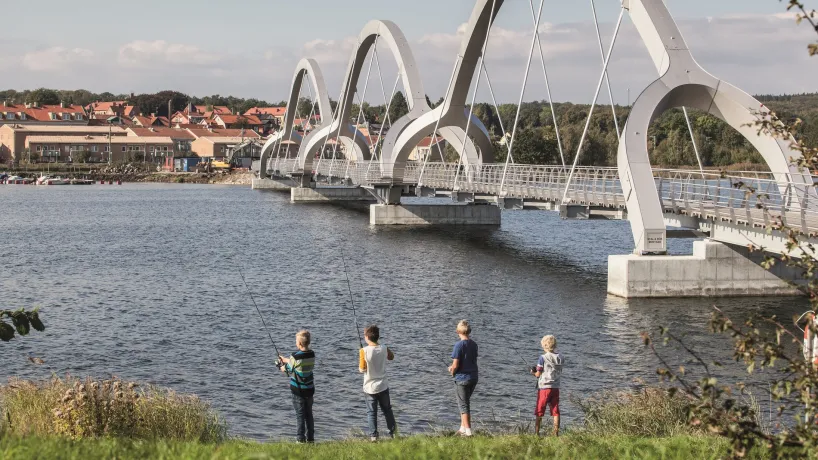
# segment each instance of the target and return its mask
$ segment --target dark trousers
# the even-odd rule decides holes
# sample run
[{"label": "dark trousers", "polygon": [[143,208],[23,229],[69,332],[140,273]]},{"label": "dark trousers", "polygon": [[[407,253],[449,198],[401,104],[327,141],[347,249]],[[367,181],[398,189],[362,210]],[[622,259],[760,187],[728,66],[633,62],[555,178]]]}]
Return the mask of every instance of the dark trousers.
[{"label": "dark trousers", "polygon": [[300,442],[314,442],[314,422],[312,409],[313,403],[313,396],[302,396],[293,394],[292,399],[297,418],[297,440]]},{"label": "dark trousers", "polygon": [[396,429],[396,423],[391,406],[389,391],[388,389],[384,391],[376,394],[366,394],[367,410],[369,430],[370,437],[378,437],[377,421],[378,407],[379,406],[386,420],[389,435],[394,436]]},{"label": "dark trousers", "polygon": [[470,415],[470,399],[477,385],[478,381],[475,379],[472,380],[456,381],[456,391],[460,413]]}]

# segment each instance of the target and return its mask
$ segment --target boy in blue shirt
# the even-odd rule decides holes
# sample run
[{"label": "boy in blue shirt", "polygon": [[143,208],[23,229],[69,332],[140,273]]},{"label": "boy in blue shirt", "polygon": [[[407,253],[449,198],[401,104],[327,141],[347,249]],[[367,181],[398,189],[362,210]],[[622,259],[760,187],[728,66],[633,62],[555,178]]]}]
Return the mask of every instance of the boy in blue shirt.
[{"label": "boy in blue shirt", "polygon": [[478,350],[477,344],[470,338],[471,328],[467,320],[461,320],[457,326],[456,331],[460,339],[455,345],[451,357],[453,361],[448,370],[455,380],[459,407],[461,416],[461,425],[457,433],[464,436],[472,436],[470,417],[470,399],[478,382],[478,368],[477,364]]},{"label": "boy in blue shirt", "polygon": [[309,330],[300,330],[296,336],[296,345],[298,350],[288,358],[279,355],[279,359],[282,364],[281,371],[290,374],[290,387],[292,394],[292,399],[297,418],[297,443],[306,442],[310,443],[314,442],[314,421],[312,412],[314,389],[313,369],[315,362],[315,353],[309,348],[311,337]]}]

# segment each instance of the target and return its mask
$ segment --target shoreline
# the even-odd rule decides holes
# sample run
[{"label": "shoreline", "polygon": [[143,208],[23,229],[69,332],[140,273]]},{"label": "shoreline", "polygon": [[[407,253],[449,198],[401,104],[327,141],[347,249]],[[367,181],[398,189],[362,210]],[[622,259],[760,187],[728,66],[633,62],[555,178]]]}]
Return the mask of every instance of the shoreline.
[{"label": "shoreline", "polygon": [[15,175],[27,178],[36,179],[41,174],[70,179],[87,179],[97,181],[120,181],[124,183],[180,183],[226,185],[251,185],[254,174],[252,171],[241,170],[237,171],[219,171],[207,173],[189,172],[165,172],[130,170],[119,171],[93,170],[67,170],[63,169],[54,171],[8,170],[9,175]]}]

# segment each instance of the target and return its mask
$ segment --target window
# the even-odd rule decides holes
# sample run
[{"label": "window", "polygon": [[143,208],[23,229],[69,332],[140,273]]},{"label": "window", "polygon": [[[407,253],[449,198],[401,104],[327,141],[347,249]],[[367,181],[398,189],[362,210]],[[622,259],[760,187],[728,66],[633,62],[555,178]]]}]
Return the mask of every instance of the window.
[{"label": "window", "polygon": [[27,118],[26,113],[22,112],[20,112],[19,115],[20,115],[20,119],[22,120],[26,120]]},{"label": "window", "polygon": [[91,146],[91,147],[90,151],[96,153],[97,151],[97,147],[98,146],[95,145]]},{"label": "window", "polygon": [[83,115],[81,114],[76,114],[75,119],[78,120],[83,120]]},{"label": "window", "polygon": [[14,113],[10,112],[8,113],[6,113],[6,117],[8,120],[12,120],[15,119]]},{"label": "window", "polygon": [[70,150],[70,146],[66,145],[65,147],[64,145],[64,151],[66,152],[70,152],[71,148]]},{"label": "window", "polygon": [[220,152],[223,153],[224,153],[225,149],[225,147],[223,146],[220,147]]},{"label": "window", "polygon": [[166,152],[170,151],[169,150],[167,146],[163,146],[162,149],[162,151]]},{"label": "window", "polygon": [[36,149],[37,152],[40,152],[42,147],[41,146],[37,146]]},{"label": "window", "polygon": [[70,120],[71,118],[70,114],[64,113],[66,114],[62,114],[62,119],[65,120]]},{"label": "window", "polygon": [[122,146],[122,149],[121,147],[122,152],[125,152],[126,150],[126,146]]},{"label": "window", "polygon": [[103,150],[104,152],[108,152],[109,151],[109,147],[108,145],[104,145]]},{"label": "window", "polygon": [[49,117],[51,120],[55,120],[57,119],[57,115],[55,113],[51,112],[49,112]]}]

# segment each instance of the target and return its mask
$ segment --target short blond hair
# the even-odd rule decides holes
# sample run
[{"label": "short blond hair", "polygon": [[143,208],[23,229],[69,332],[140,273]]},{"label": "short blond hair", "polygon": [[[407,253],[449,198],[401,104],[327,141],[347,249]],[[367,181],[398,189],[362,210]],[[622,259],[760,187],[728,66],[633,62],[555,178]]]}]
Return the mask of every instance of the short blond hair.
[{"label": "short blond hair", "polygon": [[471,334],[471,327],[468,321],[464,319],[460,321],[457,325],[456,331],[460,334],[462,334],[468,336]]},{"label": "short blond hair", "polygon": [[556,339],[554,335],[547,335],[542,338],[541,343],[543,350],[547,352],[551,352],[556,349],[557,345]]},{"label": "short blond hair", "polygon": [[299,331],[296,335],[296,340],[298,345],[305,348],[308,348],[311,342],[311,334],[309,330],[304,329]]}]

